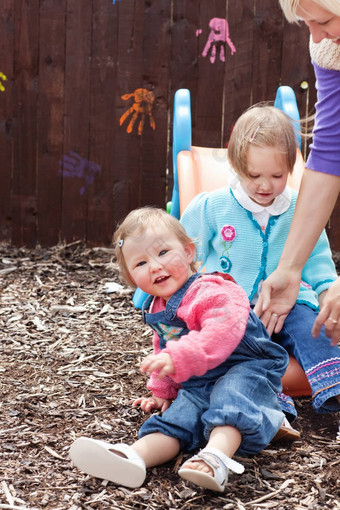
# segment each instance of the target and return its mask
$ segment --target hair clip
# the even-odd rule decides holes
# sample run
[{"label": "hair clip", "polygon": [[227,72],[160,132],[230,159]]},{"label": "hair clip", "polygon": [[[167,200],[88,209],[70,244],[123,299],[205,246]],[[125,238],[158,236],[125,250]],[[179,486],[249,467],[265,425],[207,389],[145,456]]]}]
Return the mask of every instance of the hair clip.
[{"label": "hair clip", "polygon": [[118,242],[118,246],[120,247],[124,246],[123,245],[124,240],[122,239],[121,238]]},{"label": "hair clip", "polygon": [[260,126],[261,125],[258,125],[255,130],[253,134],[249,140],[249,143],[252,143],[254,140],[259,130]]}]

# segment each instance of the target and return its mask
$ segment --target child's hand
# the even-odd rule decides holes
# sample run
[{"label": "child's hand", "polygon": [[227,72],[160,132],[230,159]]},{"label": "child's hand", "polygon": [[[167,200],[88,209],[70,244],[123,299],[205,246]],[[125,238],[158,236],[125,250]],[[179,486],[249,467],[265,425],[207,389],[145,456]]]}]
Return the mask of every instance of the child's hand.
[{"label": "child's hand", "polygon": [[161,379],[166,376],[174,373],[174,366],[171,358],[169,354],[165,353],[160,353],[156,355],[150,355],[146,357],[143,361],[141,365],[141,372],[150,374],[155,371],[159,371],[158,378]]},{"label": "child's hand", "polygon": [[135,407],[139,405],[144,412],[149,413],[153,410],[159,410],[163,412],[170,407],[171,403],[171,400],[164,399],[157,397],[153,396],[151,397],[142,397],[137,399],[133,402],[133,406]]}]

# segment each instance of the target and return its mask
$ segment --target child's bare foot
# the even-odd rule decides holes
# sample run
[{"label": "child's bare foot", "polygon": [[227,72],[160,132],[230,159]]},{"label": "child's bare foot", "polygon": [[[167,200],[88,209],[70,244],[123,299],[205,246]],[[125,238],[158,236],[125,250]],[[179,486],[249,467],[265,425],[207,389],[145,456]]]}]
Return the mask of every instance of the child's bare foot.
[{"label": "child's bare foot", "polygon": [[219,492],[223,492],[228,480],[228,472],[230,468],[233,472],[241,473],[244,471],[244,467],[240,464],[213,447],[206,447],[193,457],[184,463],[184,465],[177,471],[182,478],[199,486]]},{"label": "child's bare foot", "polygon": [[190,469],[200,471],[206,473],[211,476],[215,475],[214,474],[213,469],[207,464],[203,461],[201,460],[197,460],[193,461],[190,459],[183,464],[182,469]]}]

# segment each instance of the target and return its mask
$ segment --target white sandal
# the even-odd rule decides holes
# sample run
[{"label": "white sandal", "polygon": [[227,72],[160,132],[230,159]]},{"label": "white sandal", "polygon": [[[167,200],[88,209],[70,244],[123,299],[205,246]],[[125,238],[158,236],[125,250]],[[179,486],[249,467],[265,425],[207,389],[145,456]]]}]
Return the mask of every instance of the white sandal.
[{"label": "white sandal", "polygon": [[129,446],[125,444],[112,444],[102,441],[89,438],[81,437],[72,444],[70,450],[70,455],[71,459],[77,468],[92,476],[113,482],[118,485],[122,485],[131,488],[139,487],[143,484],[146,474],[146,468],[143,459]]},{"label": "white sandal", "polygon": [[271,441],[271,443],[280,442],[293,442],[301,439],[301,435],[300,432],[293,428],[292,426],[286,417],[284,417],[284,419],[280,428],[274,437]]},{"label": "white sandal", "polygon": [[186,462],[197,461],[202,461],[208,465],[213,471],[214,475],[211,475],[198,470],[181,467],[178,472],[179,476],[184,479],[193,483],[201,487],[209,489],[214,491],[223,492],[228,481],[228,473],[229,469],[234,472],[240,474],[244,473],[244,466],[227,456],[217,449],[210,447],[206,447]]}]

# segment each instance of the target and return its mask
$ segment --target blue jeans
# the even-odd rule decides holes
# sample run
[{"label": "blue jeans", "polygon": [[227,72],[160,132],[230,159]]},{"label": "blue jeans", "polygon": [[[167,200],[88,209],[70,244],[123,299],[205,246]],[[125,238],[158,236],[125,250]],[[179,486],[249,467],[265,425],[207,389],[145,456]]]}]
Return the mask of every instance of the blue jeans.
[{"label": "blue jeans", "polygon": [[291,311],[285,320],[283,328],[278,334],[273,334],[273,339],[287,350],[287,352],[295,357],[302,367],[306,374],[312,390],[312,399],[313,407],[316,412],[322,413],[336,411],[340,411],[340,403],[333,397],[340,394],[340,349],[336,346],[330,347],[330,339],[326,336],[323,328],[318,338],[313,338],[311,332],[317,313],[308,306],[301,304],[296,304]]},{"label": "blue jeans", "polygon": [[207,373],[202,379],[194,377],[183,383],[177,397],[168,409],[161,415],[154,414],[143,424],[139,432],[139,438],[151,433],[159,432],[178,439],[182,449],[190,451],[205,445],[213,429],[218,426],[229,425],[238,429],[242,435],[242,442],[237,454],[242,455],[258,454],[270,442],[282,424],[283,416],[276,394],[281,388],[281,379],[287,367],[288,356],[282,347],[270,340],[264,326],[251,310],[245,335],[240,344],[225,362]]}]

